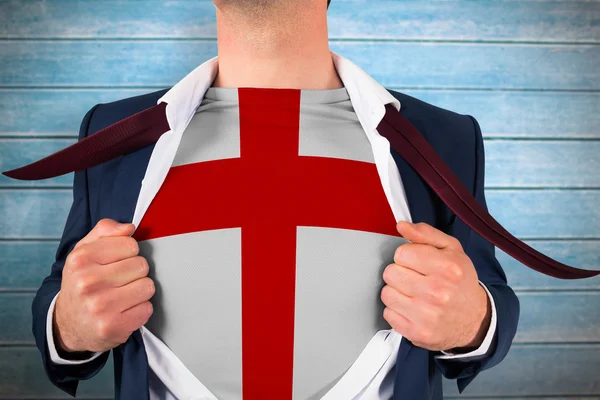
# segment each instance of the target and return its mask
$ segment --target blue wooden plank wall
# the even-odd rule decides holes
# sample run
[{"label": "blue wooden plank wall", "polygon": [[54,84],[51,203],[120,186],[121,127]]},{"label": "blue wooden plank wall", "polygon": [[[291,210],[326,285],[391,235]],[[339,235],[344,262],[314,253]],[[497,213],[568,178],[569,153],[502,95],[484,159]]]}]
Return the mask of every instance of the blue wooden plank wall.
[{"label": "blue wooden plank wall", "polygon": [[[481,124],[486,148],[486,192],[491,213],[512,232],[536,248],[564,262],[586,268],[600,268],[600,3],[596,1],[405,1],[333,0],[329,10],[330,48],[350,58],[387,87],[458,112],[475,116]],[[0,170],[12,169],[75,142],[82,117],[93,105],[168,87],[216,52],[215,10],[212,1],[4,0],[0,2]],[[500,251],[496,252],[522,302],[522,317],[514,346],[502,364],[481,374],[461,396],[452,382],[445,382],[447,398],[491,399],[495,398],[600,399],[600,279],[560,281],[534,273]],[[0,399],[56,399],[69,397],[48,383],[30,332],[30,304],[37,287],[50,269],[71,201],[72,175],[39,182],[12,181],[0,176]],[[80,395],[90,399],[112,398],[112,367],[110,363],[98,376],[80,386]]]}]

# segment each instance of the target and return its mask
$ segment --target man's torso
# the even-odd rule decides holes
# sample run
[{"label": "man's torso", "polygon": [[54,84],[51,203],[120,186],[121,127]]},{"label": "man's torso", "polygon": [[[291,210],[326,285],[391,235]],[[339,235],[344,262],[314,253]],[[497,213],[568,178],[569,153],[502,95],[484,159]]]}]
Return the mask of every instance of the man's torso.
[{"label": "man's torso", "polygon": [[140,255],[147,257],[158,291],[153,299],[154,313],[146,327],[169,347],[185,365],[219,400],[243,399],[320,399],[350,367],[377,331],[390,328],[382,317],[383,305],[379,299],[383,268],[393,261],[394,250],[404,241],[396,231],[394,218],[382,189],[369,142],[353,110],[345,88],[323,91],[260,89],[241,91],[212,87],[209,91],[184,133],[169,173],[142,219],[134,237],[140,242]]}]

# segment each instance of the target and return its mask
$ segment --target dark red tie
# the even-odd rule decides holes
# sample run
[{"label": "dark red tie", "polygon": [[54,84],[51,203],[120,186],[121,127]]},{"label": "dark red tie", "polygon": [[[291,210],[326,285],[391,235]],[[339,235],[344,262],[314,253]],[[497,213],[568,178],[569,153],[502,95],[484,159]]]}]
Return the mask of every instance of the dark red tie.
[{"label": "dark red tie", "polygon": [[388,104],[386,108],[386,112],[377,129],[380,134],[388,139],[392,148],[419,174],[453,212],[470,227],[484,238],[525,265],[537,271],[553,277],[564,279],[580,279],[599,275],[600,271],[594,271],[575,268],[559,262],[537,251],[512,235],[493,218],[477,201],[454,173],[413,125],[396,110],[392,105]]},{"label": "dark red tie", "polygon": [[117,157],[134,151],[140,148],[157,142],[161,135],[170,129],[166,117],[165,111],[167,103],[162,102],[157,105],[132,115],[96,132],[92,135],[88,136],[72,145],[35,162],[13,170],[3,172],[4,175],[15,179],[26,180],[37,180],[51,178],[72,172],[89,168]]},{"label": "dark red tie", "polygon": [[[575,268],[559,262],[544,255],[513,236],[496,221],[477,201],[459,179],[411,123],[398,112],[392,105],[388,104],[383,118],[377,127],[378,132],[388,139],[392,148],[412,167],[450,209],[465,223],[484,238],[525,265],[541,273],[561,279],[580,279],[599,275],[600,271],[594,271]],[[91,167],[156,142],[162,134],[170,130],[166,117],[165,109],[167,103],[162,103],[135,114],[103,129],[77,142],[70,146],[31,164],[2,173],[11,178],[25,180],[36,180],[49,178]]]}]

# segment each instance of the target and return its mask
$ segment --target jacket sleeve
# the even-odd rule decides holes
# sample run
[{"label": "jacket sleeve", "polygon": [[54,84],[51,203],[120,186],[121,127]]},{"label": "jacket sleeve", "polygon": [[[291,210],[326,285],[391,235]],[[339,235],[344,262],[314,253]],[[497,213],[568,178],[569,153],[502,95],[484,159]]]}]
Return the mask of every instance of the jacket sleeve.
[{"label": "jacket sleeve", "polygon": [[[465,359],[450,360],[435,358],[435,362],[445,377],[449,379],[457,379],[458,391],[462,392],[466,387],[481,371],[493,367],[503,360],[509,350],[517,330],[520,308],[518,298],[512,289],[508,286],[506,276],[495,255],[495,246],[470,228],[466,240],[463,244],[464,251],[471,259],[477,271],[479,280],[484,284],[493,298],[496,311],[496,329],[490,348],[485,354]],[[484,145],[480,126],[475,118],[468,116],[473,122],[475,134],[475,149],[476,155],[474,196],[483,207],[488,210],[484,192],[484,178],[485,164]],[[453,226],[465,223],[457,218]]]},{"label": "jacket sleeve", "polygon": [[[54,364],[51,360],[48,347],[46,326],[48,310],[54,298],[61,288],[62,270],[67,256],[72,250],[78,241],[86,235],[92,228],[89,208],[87,170],[82,170],[74,172],[73,191],[73,200],[50,273],[43,281],[34,298],[32,305],[32,329],[36,344],[41,354],[43,364],[47,375],[52,383],[70,395],[75,396],[79,380],[91,378],[100,371],[105,364],[109,355],[109,350],[88,363],[77,365]],[[98,105],[96,105],[87,112],[81,124],[78,141],[87,136],[90,121]]]}]

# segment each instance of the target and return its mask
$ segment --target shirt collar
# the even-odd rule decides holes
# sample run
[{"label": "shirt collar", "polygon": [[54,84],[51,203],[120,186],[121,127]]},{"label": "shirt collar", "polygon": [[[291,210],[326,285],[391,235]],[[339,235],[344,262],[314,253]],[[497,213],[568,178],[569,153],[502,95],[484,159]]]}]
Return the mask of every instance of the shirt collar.
[{"label": "shirt collar", "polygon": [[[370,129],[375,129],[385,114],[385,104],[392,104],[399,112],[401,103],[379,83],[349,59],[335,52],[330,50],[335,68],[348,93],[350,100],[359,120]],[[218,55],[201,64],[189,73],[161,97],[157,100],[157,104],[164,101],[168,104],[166,110],[167,120],[172,131],[180,131],[186,128],[202,101],[206,90],[211,87],[218,71]]]}]

